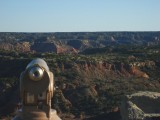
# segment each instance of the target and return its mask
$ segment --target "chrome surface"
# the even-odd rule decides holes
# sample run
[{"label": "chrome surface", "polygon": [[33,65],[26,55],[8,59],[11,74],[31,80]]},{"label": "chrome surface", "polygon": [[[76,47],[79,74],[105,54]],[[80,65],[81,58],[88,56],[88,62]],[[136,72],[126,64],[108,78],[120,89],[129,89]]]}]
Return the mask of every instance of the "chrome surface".
[{"label": "chrome surface", "polygon": [[42,79],[44,71],[42,68],[36,66],[32,67],[29,71],[29,78],[34,81],[38,81]]},{"label": "chrome surface", "polygon": [[49,69],[46,62],[42,59],[38,58],[33,60],[27,65],[26,69],[28,69],[34,66],[39,66],[47,71],[49,71]]}]

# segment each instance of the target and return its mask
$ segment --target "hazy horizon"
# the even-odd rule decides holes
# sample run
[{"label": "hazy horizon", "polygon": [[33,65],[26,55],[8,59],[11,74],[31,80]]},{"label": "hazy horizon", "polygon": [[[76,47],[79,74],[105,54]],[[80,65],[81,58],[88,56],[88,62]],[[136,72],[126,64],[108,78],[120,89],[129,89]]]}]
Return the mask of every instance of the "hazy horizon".
[{"label": "hazy horizon", "polygon": [[64,31],[60,32],[62,31],[55,32],[57,31],[53,32],[49,31],[50,32],[44,31],[46,32],[41,31],[43,32],[33,32],[35,31],[29,32],[24,32],[26,31],[18,32],[20,31],[16,32],[15,31],[13,32],[8,32],[10,31],[7,32],[3,31],[5,32],[0,32],[1,33],[80,33],[78,32],[84,33],[82,32],[86,33],[85,32],[91,33],[98,32],[96,33],[101,32],[134,32],[132,33],[137,32],[160,32],[160,30],[158,31]]}]

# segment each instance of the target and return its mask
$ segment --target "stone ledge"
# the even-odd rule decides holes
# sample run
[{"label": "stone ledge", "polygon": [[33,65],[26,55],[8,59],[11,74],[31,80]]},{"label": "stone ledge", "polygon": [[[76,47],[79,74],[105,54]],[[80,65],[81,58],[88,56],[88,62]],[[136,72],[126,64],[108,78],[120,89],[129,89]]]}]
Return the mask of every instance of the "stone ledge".
[{"label": "stone ledge", "polygon": [[120,109],[122,118],[124,120],[160,120],[160,93],[154,92],[145,91],[141,92],[135,93],[131,95],[126,95],[122,100]]}]

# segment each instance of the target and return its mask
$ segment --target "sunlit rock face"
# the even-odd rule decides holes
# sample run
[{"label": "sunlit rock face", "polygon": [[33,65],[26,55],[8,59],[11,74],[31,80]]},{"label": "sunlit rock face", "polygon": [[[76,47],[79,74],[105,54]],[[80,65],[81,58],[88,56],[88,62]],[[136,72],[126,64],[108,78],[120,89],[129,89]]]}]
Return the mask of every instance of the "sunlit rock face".
[{"label": "sunlit rock face", "polygon": [[25,52],[31,52],[30,47],[31,46],[29,42],[19,42],[12,44],[14,43],[10,43],[4,42],[2,43],[0,43],[0,50],[10,51],[14,51],[22,53]]},{"label": "sunlit rock face", "polygon": [[121,110],[120,108],[122,119],[123,120],[159,120],[160,118],[160,93],[155,92],[151,92],[145,91],[147,92],[140,92],[130,95],[125,96],[122,101],[121,106]]}]

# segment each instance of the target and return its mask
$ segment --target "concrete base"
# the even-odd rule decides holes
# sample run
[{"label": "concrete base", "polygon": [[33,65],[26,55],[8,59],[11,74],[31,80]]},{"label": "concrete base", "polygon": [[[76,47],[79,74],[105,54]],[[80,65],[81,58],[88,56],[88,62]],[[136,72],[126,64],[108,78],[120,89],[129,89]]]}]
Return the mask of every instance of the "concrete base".
[{"label": "concrete base", "polygon": [[57,114],[56,110],[52,109],[51,108],[51,113],[50,116],[51,114],[50,118],[47,118],[45,113],[41,111],[32,111],[28,116],[24,117],[22,113],[22,110],[21,109],[17,111],[17,115],[12,119],[15,120],[61,120]]}]

